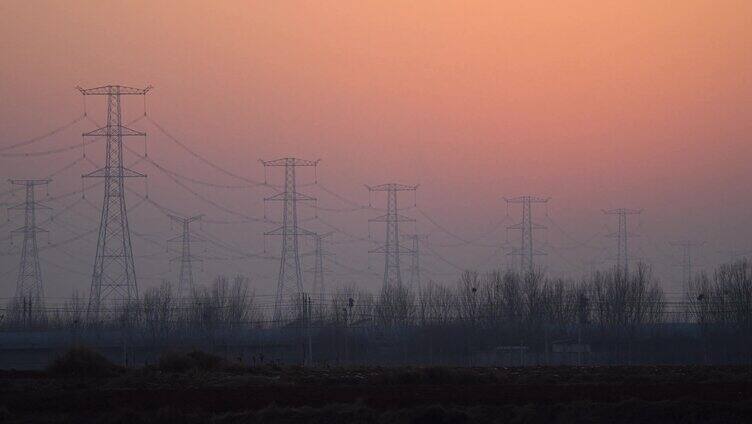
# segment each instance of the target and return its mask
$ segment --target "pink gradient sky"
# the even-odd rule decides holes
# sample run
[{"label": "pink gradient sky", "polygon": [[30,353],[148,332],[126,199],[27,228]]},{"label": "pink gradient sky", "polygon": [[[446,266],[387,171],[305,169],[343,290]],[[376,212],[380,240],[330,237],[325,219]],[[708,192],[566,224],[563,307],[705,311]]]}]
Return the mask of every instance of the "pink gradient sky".
[{"label": "pink gradient sky", "polygon": [[[6,0],[0,3],[0,147],[42,133],[80,114],[82,100],[73,87],[115,84],[156,86],[148,99],[149,114],[192,148],[236,173],[259,179],[264,174],[256,159],[294,156],[323,159],[317,177],[325,185],[359,202],[369,201],[363,185],[394,181],[420,184],[418,204],[446,227],[467,238],[475,238],[507,212],[501,197],[528,194],[552,196],[548,215],[574,238],[609,248],[611,240],[594,236],[613,224],[600,210],[615,207],[644,208],[644,214],[635,222],[634,254],[652,263],[668,290],[675,289],[680,255],[668,242],[688,238],[707,240],[697,264],[706,268],[726,258],[716,252],[727,249],[752,249],[749,220],[752,147],[752,3],[745,1],[574,1],[564,2],[434,1],[297,2],[103,1],[35,2]],[[539,236],[557,250],[539,261],[553,273],[578,275],[592,257],[606,257],[598,248],[562,249],[574,243],[553,225]],[[163,137],[149,138],[149,154],[164,164],[200,178],[232,184],[233,180],[201,165]],[[222,212],[181,193],[171,182],[149,169],[151,194],[173,208],[227,218]],[[59,159],[0,160],[0,178],[37,177],[81,154],[76,151]],[[208,263],[204,279],[220,271],[256,274],[259,292],[272,292],[274,263]],[[263,190],[237,190],[224,193],[203,190],[216,201],[261,217]],[[508,261],[501,255],[481,267],[475,259],[491,255],[493,248],[435,248],[444,257],[463,266],[487,268]],[[169,239],[169,223],[146,205],[130,218],[135,230],[156,234],[154,240]],[[206,228],[252,251],[260,247],[264,226]],[[365,235],[368,213],[321,214],[354,234]],[[365,269],[368,246],[342,244],[333,247],[340,261]],[[65,274],[65,283],[48,283],[50,293],[63,297],[74,287],[87,292],[87,278]],[[53,193],[78,188],[80,170],[59,177],[51,189]],[[85,261],[94,254],[94,242],[81,245],[79,271],[89,274]],[[139,261],[139,267],[152,275],[171,271],[165,265]],[[79,140],[77,129],[48,142],[44,147]],[[321,206],[346,207],[312,187],[304,189],[321,197]],[[101,123],[103,103],[89,98],[86,106]],[[0,296],[13,294],[14,274],[3,277]],[[126,103],[128,117],[138,116],[143,107],[139,100]],[[336,277],[377,288],[378,280],[344,276]],[[441,274],[453,271],[434,258],[425,260]],[[0,259],[1,272],[15,266],[16,256]],[[439,232],[431,236],[435,244],[457,241]],[[435,233],[436,227],[419,218],[418,230]],[[486,243],[498,242],[506,236],[502,229]],[[381,271],[381,259],[372,257],[373,272]]]}]

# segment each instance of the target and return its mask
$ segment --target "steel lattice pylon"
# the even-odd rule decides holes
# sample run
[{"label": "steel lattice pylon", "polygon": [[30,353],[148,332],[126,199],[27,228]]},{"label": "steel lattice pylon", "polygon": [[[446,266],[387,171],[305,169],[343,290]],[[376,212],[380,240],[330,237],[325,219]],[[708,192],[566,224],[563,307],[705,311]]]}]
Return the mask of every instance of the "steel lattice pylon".
[{"label": "steel lattice pylon", "polygon": [[35,200],[35,186],[48,184],[51,180],[47,179],[38,179],[36,180],[8,180],[11,184],[25,186],[25,202],[12,206],[9,210],[20,210],[24,212],[24,226],[17,229],[13,232],[23,234],[23,238],[15,296],[12,307],[14,314],[22,323],[31,324],[37,321],[43,313],[44,291],[38,252],[37,239],[37,233],[48,231],[37,226],[36,215],[36,209],[50,209]]},{"label": "steel lattice pylon", "polygon": [[521,257],[520,264],[520,273],[532,273],[534,270],[534,256],[545,255],[544,251],[534,248],[533,230],[538,229],[545,229],[546,227],[542,225],[534,223],[532,219],[532,205],[535,203],[546,203],[551,199],[532,196],[520,196],[513,198],[503,198],[509,204],[522,204],[522,219],[520,223],[506,227],[508,229],[521,230],[521,239],[520,248],[508,253],[508,255],[515,255]]},{"label": "steel lattice pylon", "polygon": [[320,304],[325,301],[325,275],[327,272],[324,262],[325,257],[331,255],[331,253],[323,247],[323,242],[325,238],[333,233],[329,232],[324,234],[315,234],[314,239],[315,247],[313,252],[314,256],[312,291],[313,295],[317,297],[317,302]]},{"label": "steel lattice pylon", "polygon": [[428,238],[424,235],[416,234],[407,234],[402,237],[411,242],[411,252],[410,275],[409,283],[412,289],[419,292],[421,287],[420,260],[420,241]]},{"label": "steel lattice pylon", "polygon": [[693,282],[693,250],[704,245],[705,241],[682,240],[682,241],[669,243],[673,246],[682,247],[682,262],[679,264],[682,268],[682,290],[685,294],[689,292]]},{"label": "steel lattice pylon", "polygon": [[93,269],[87,316],[90,321],[99,319],[102,307],[122,307],[132,300],[138,299],[138,289],[134,264],[125,198],[124,179],[132,177],[145,177],[145,175],[124,167],[123,160],[123,136],[145,136],[145,133],[133,130],[122,125],[121,95],[145,95],[152,87],[141,89],[115,85],[110,85],[90,89],[78,88],[84,96],[93,95],[107,96],[107,121],[105,126],[84,134],[85,137],[106,137],[105,166],[82,177],[86,178],[104,178],[104,192],[96,254]]},{"label": "steel lattice pylon", "polygon": [[402,279],[400,265],[400,255],[404,253],[411,253],[412,251],[400,245],[399,222],[414,222],[414,219],[410,218],[399,213],[398,204],[397,193],[401,191],[415,191],[418,185],[406,185],[394,183],[388,183],[376,186],[366,186],[369,191],[379,191],[386,192],[387,196],[387,213],[369,221],[374,222],[382,222],[386,223],[386,236],[384,245],[371,251],[371,253],[383,253],[385,256],[385,267],[383,283],[384,287],[397,287],[402,286]]},{"label": "steel lattice pylon", "polygon": [[279,273],[275,299],[274,314],[273,321],[278,322],[284,318],[282,308],[286,301],[299,302],[303,293],[303,281],[300,260],[298,236],[314,236],[315,233],[298,226],[297,207],[297,201],[315,201],[315,198],[296,192],[296,168],[303,166],[317,166],[318,160],[314,161],[292,158],[284,158],[268,161],[260,160],[264,167],[284,167],[285,173],[284,191],[275,195],[264,199],[266,201],[283,201],[283,217],[281,226],[264,234],[269,235],[282,236],[282,244]]},{"label": "steel lattice pylon", "polygon": [[204,215],[199,215],[188,217],[182,217],[170,214],[169,218],[181,225],[181,235],[171,239],[167,242],[180,244],[180,256],[171,259],[171,261],[180,261],[178,277],[177,294],[182,299],[187,298],[195,289],[195,284],[193,270],[193,262],[200,262],[202,258],[192,255],[191,250],[191,245],[196,242],[204,241],[193,235],[190,229],[190,224],[202,219]]},{"label": "steel lattice pylon", "polygon": [[631,234],[628,232],[627,217],[629,215],[641,214],[642,210],[629,209],[623,208],[617,208],[619,209],[603,210],[603,213],[609,215],[618,215],[618,228],[616,233],[609,234],[609,237],[613,237],[617,239],[617,255],[616,259],[617,263],[617,270],[624,275],[628,275],[629,264],[628,243],[628,239]]}]

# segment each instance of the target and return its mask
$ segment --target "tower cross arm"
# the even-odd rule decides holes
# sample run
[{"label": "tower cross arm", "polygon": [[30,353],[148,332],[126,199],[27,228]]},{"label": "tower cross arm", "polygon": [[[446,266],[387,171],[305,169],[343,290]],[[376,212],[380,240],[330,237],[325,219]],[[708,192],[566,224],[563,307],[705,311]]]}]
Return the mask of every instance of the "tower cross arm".
[{"label": "tower cross arm", "polygon": [[[169,239],[166,239],[167,243],[179,243],[186,242],[183,236],[182,235],[178,235]],[[192,234],[188,243],[202,243],[206,241],[204,238],[193,235]]]},{"label": "tower cross arm", "polygon": [[263,199],[265,201],[286,201],[290,200],[309,201],[315,201],[316,198],[297,192],[287,193],[289,192],[282,192],[277,194]]},{"label": "tower cross arm", "polygon": [[79,86],[75,87],[84,95],[108,95],[112,94],[127,95],[144,95],[154,88],[150,85],[142,89],[132,87],[117,85],[108,85],[94,88],[83,88]]},{"label": "tower cross arm", "polygon": [[205,215],[201,214],[189,217],[184,217],[173,214],[168,213],[167,216],[171,219],[177,222],[182,223],[189,223],[201,220],[204,216]]},{"label": "tower cross arm", "polygon": [[47,184],[51,182],[53,180],[49,179],[8,179],[8,183],[15,185],[25,185],[23,186],[29,185],[31,186]]},{"label": "tower cross arm", "polygon": [[271,236],[278,236],[293,235],[314,237],[317,236],[315,232],[298,227],[286,230],[284,226],[276,228],[270,231],[265,232],[264,235]]},{"label": "tower cross arm", "polygon": [[415,222],[415,219],[401,214],[395,214],[393,215],[387,214],[383,215],[370,219],[369,218],[369,222],[383,222],[387,223],[392,222]]},{"label": "tower cross arm", "polygon": [[294,158],[282,158],[274,160],[268,160],[258,159],[264,166],[316,166],[321,161],[320,159],[314,160],[309,160]]},{"label": "tower cross arm", "polygon": [[132,129],[122,125],[114,127],[118,129],[117,132],[111,132],[111,127],[102,127],[82,134],[82,136],[87,137],[103,137],[119,135],[120,136],[146,136],[146,133]]},{"label": "tower cross arm", "polygon": [[[519,223],[511,225],[505,227],[509,230],[522,230],[526,228],[527,227],[525,223]],[[532,222],[530,222],[529,227],[531,229],[548,229],[548,227],[544,225]]]},{"label": "tower cross arm", "polygon": [[420,185],[408,185],[396,183],[388,183],[374,186],[366,185],[364,186],[370,191],[413,191],[417,189]]},{"label": "tower cross arm", "polygon": [[9,211],[21,211],[25,210],[28,206],[33,205],[34,209],[43,210],[52,210],[52,208],[39,202],[33,201],[35,202],[24,202],[17,204],[11,206],[6,209]]},{"label": "tower cross arm", "polygon": [[550,197],[528,196],[520,196],[516,197],[502,197],[508,203],[522,203],[528,201],[531,203],[544,203],[548,202],[551,198]]},{"label": "tower cross arm", "polygon": [[34,225],[35,226],[25,226],[19,227],[11,231],[11,232],[15,234],[31,232],[35,232],[48,233],[49,231],[45,228]]},{"label": "tower cross arm", "polygon": [[82,175],[82,178],[134,178],[132,177],[140,178],[144,178],[148,175],[123,167],[122,170],[122,175],[118,174],[111,169],[103,168],[96,170],[87,174]]},{"label": "tower cross arm", "polygon": [[619,208],[615,208],[617,209],[612,209],[608,210],[604,209],[601,211],[605,214],[609,215],[628,214],[640,214],[643,210],[644,209],[639,209]]},{"label": "tower cross arm", "polygon": [[369,251],[369,253],[386,253],[407,254],[414,253],[414,250],[408,248],[401,245],[400,245],[390,247],[386,246],[380,246]]},{"label": "tower cross arm", "polygon": [[706,241],[697,241],[687,240],[684,240],[680,241],[670,242],[670,245],[674,246],[690,248],[694,247],[698,247],[702,246],[706,244]]}]

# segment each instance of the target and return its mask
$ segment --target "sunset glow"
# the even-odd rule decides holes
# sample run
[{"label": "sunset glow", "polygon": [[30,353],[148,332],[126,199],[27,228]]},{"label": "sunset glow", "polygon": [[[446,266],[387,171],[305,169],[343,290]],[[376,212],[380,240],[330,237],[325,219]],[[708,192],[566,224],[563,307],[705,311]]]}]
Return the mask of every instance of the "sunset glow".
[{"label": "sunset glow", "polygon": [[[262,160],[293,156],[321,160],[316,178],[327,188],[365,205],[369,196],[363,185],[391,182],[418,184],[417,205],[447,230],[466,239],[476,239],[508,212],[502,198],[528,194],[552,197],[547,210],[536,209],[537,218],[550,228],[535,234],[550,252],[539,260],[550,271],[572,276],[584,273],[601,246],[611,249],[615,222],[600,210],[618,207],[645,209],[631,229],[642,236],[634,241],[634,254],[652,264],[668,292],[677,288],[679,253],[668,242],[692,237],[708,241],[697,267],[708,268],[726,259],[719,251],[751,249],[750,240],[752,133],[752,1],[523,2],[477,1],[323,1],[319,2],[243,1],[44,2],[7,0],[0,3],[0,145],[8,145],[54,129],[82,113],[82,96],[73,88],[105,85],[156,86],[146,99],[147,113],[196,152],[244,177],[263,181]],[[148,132],[148,156],[178,172],[229,185],[239,183],[179,149],[144,119],[133,126]],[[149,175],[149,197],[189,214],[204,213],[219,220],[237,219],[182,190],[144,163],[136,167]],[[435,247],[437,254],[460,267],[487,269],[518,263],[487,246]],[[206,197],[253,217],[262,217],[264,190],[195,188]],[[0,159],[3,178],[41,178],[81,154],[80,149],[63,158]],[[277,263],[263,261],[206,263],[208,277],[222,270],[252,275],[259,292],[273,292]],[[216,233],[249,251],[262,251],[268,224],[212,227]],[[169,221],[144,205],[129,216],[134,231],[152,234],[160,244],[170,237]],[[333,248],[338,260],[358,269],[382,270],[382,258],[368,254],[369,245],[340,245]],[[354,235],[365,238],[372,212],[337,213],[321,211],[321,218]],[[300,170],[300,191],[318,197],[320,207],[352,207],[312,186],[314,173]],[[404,212],[418,220],[416,229],[441,246],[459,242],[413,210]],[[136,258],[145,288],[175,273],[162,264]],[[83,166],[53,179],[52,195],[78,189]],[[36,149],[74,143],[95,124],[86,122]],[[66,274],[67,284],[47,287],[52,296],[67,296],[73,287],[86,292],[88,279]],[[102,123],[105,107],[101,99],[85,99],[90,118]],[[457,270],[439,260],[426,259],[438,269],[435,278],[452,281]],[[125,99],[126,122],[144,113],[141,99]],[[500,229],[483,241],[487,244],[517,240],[518,234]],[[136,256],[158,249],[134,238]],[[3,298],[13,295],[12,272],[0,290]],[[67,266],[89,275],[91,265],[69,261]],[[89,157],[100,162],[103,149],[97,145],[88,150]],[[16,266],[17,256],[2,257],[3,270]],[[381,277],[367,278],[357,283],[377,288]],[[50,234],[52,242],[71,236],[57,229]],[[312,207],[301,207],[301,219],[315,216]],[[86,244],[80,255],[85,259],[94,254],[94,247]],[[270,169],[269,180],[279,185],[282,174]],[[143,181],[127,183],[141,194],[146,188]],[[276,253],[279,240],[268,238],[268,251]],[[375,240],[383,237],[383,227],[371,225]],[[276,219],[279,205],[269,205],[269,216]],[[518,220],[518,211],[511,208],[509,225]],[[142,154],[141,139],[128,145]],[[101,192],[94,189],[89,198],[101,202]],[[571,247],[585,239],[592,248]],[[328,228],[312,220],[310,226],[322,231]],[[374,205],[382,207],[385,198],[374,196]],[[53,256],[51,260],[66,264],[66,256]],[[411,206],[412,194],[399,199]],[[359,278],[341,275],[340,282]]]}]

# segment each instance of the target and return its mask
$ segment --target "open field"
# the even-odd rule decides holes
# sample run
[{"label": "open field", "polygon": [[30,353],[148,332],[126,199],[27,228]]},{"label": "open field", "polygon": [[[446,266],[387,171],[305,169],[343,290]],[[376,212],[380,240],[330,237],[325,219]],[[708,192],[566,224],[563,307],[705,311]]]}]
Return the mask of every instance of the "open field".
[{"label": "open field", "polygon": [[208,356],[191,359],[176,354],[162,359],[159,364],[137,369],[125,370],[109,365],[93,365],[82,371],[81,364],[53,367],[45,371],[0,371],[0,416],[7,422],[205,422],[211,419],[218,423],[266,422],[423,422],[427,423],[464,422],[748,422],[752,419],[752,368],[745,366],[536,367],[514,368],[402,367],[387,368],[375,367],[309,368],[274,366],[243,367]]}]

